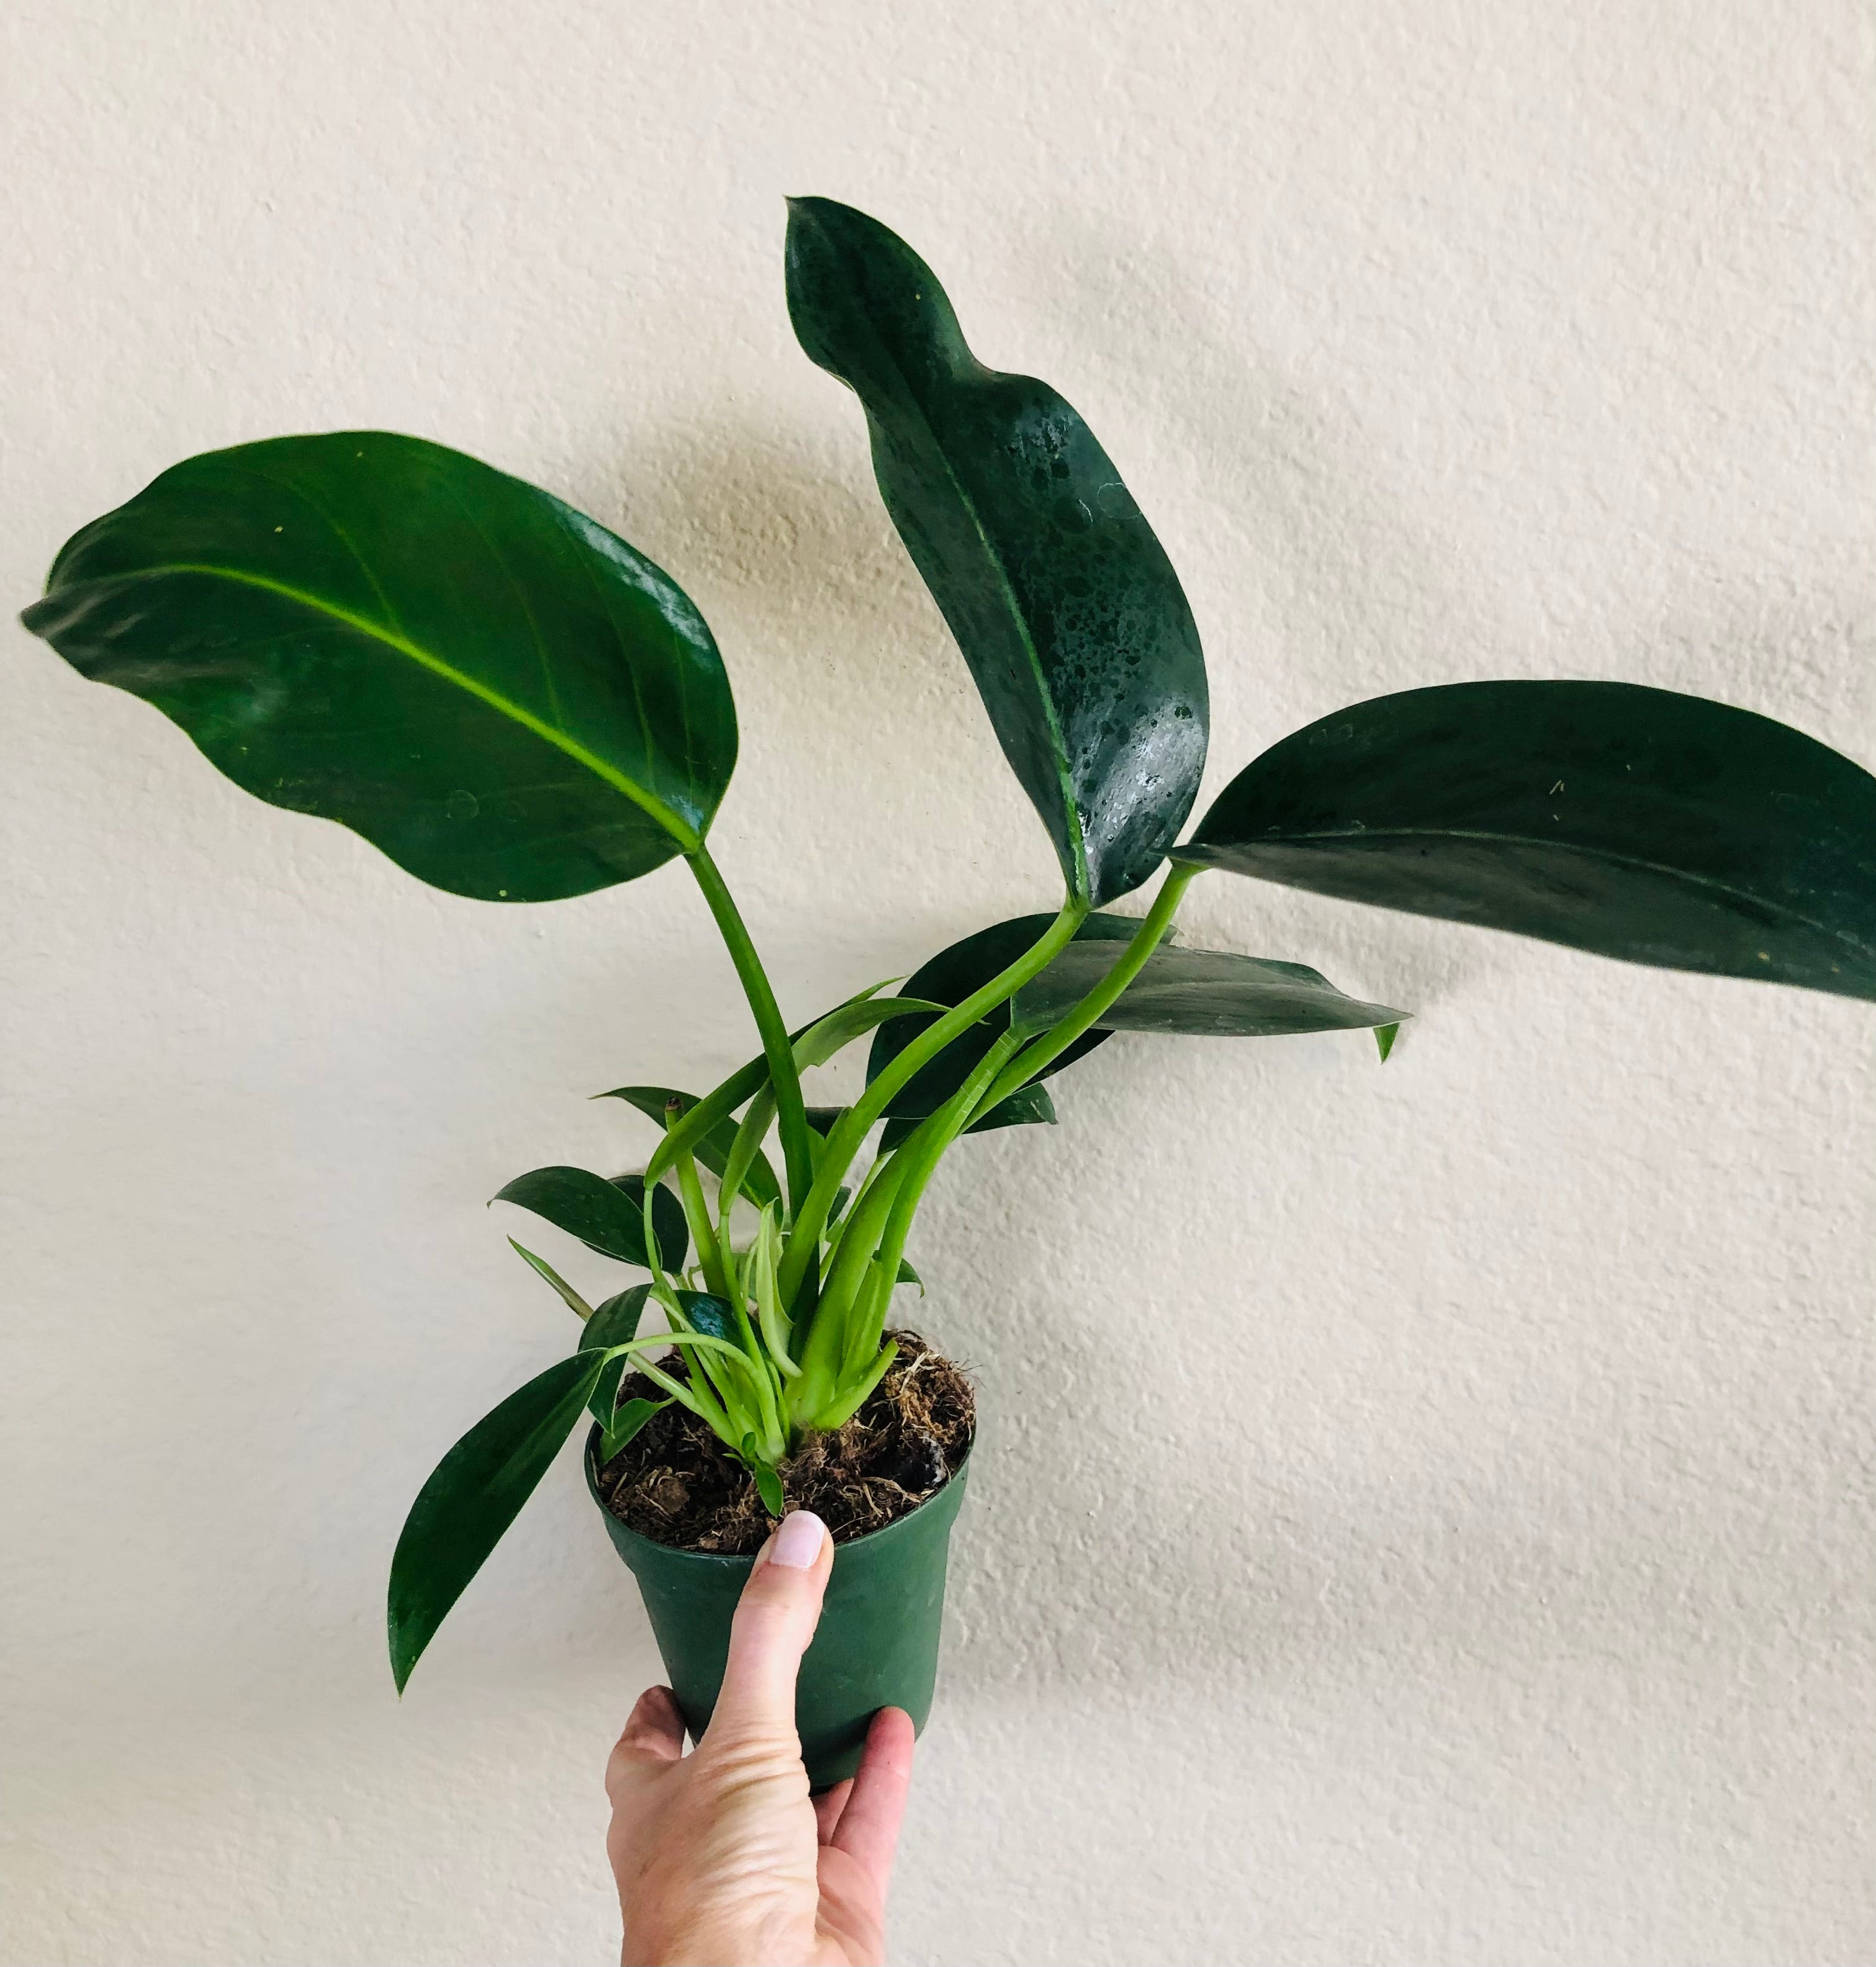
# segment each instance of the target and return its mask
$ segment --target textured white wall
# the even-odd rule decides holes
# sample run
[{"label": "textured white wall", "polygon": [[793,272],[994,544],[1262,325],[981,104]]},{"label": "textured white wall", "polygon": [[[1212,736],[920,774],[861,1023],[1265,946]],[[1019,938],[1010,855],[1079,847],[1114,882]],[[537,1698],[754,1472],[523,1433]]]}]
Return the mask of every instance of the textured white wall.
[{"label": "textured white wall", "polygon": [[[745,732],[716,848],[796,1016],[1054,893],[1051,857],[873,493],[856,406],[795,348],[782,303],[783,194],[848,198],[902,230],[940,270],[986,358],[1047,376],[1089,415],[1161,534],[1192,594],[1214,675],[1213,791],[1267,741],[1339,703],[1397,686],[1487,675],[1622,677],[1707,693],[1788,719],[1874,764],[1871,22],[1852,0],[1344,0],[968,5],[321,0],[302,6],[26,0],[5,20],[4,582],[19,606],[66,533],[184,454],[279,431],[378,424],[454,443],[572,498],[672,569],[716,627]],[[1193,939],[1298,960],[1422,1014],[1384,1071],[1364,1036],[1239,1044],[1117,1040],[1063,1085],[1063,1126],[973,1143],[948,1166],[917,1246],[932,1333],[981,1372],[986,1446],[960,1537],[941,1707],[924,1750],[895,1908],[899,1957],[925,1962],[1832,1963],[1876,1950],[1871,1587],[1876,1022],[1870,1006],[1643,971],[1211,877],[1187,909]],[[582,1097],[625,1077],[703,1082],[752,1048],[735,984],[683,868],[580,903],[512,912],[429,893],[342,831],[248,801],[147,706],[88,685],[15,628],[6,642],[5,1959],[13,1962],[593,1962],[614,1945],[599,1778],[605,1747],[655,1659],[636,1600],[567,1463],[460,1608],[399,1706],[383,1656],[383,1578],[405,1507],[443,1446],[568,1336],[481,1200],[524,1168],[643,1152],[641,1122]]]}]

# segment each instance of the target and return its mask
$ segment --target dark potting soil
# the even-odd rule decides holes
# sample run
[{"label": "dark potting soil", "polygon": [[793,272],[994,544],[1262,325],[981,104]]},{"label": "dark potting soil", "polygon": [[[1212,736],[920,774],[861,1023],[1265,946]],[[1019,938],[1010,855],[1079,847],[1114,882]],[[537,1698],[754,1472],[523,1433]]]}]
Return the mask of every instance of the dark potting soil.
[{"label": "dark potting soil", "polygon": [[[885,1527],[932,1495],[962,1463],[974,1435],[974,1394],[963,1373],[913,1332],[894,1331],[900,1350],[890,1369],[855,1416],[834,1433],[812,1436],[780,1471],[788,1507],[812,1510],[828,1526],[837,1544]],[[674,1403],[657,1415],[599,1472],[598,1489],[611,1512],[648,1539],[675,1548],[726,1555],[754,1554],[774,1526],[750,1476],[710,1429],[686,1409]],[[662,1391],[639,1374],[624,1379],[619,1398],[662,1398]],[[667,1357],[659,1365],[681,1380],[688,1371]]]}]

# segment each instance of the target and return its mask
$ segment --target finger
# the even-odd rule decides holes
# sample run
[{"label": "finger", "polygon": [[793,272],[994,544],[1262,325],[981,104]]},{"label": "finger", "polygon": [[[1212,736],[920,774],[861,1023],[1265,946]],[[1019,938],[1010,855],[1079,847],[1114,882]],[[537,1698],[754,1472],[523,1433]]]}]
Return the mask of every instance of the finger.
[{"label": "finger", "polygon": [[899,1830],[909,1792],[915,1734],[910,1717],[901,1709],[886,1707],[876,1714],[870,1728],[862,1761],[831,1841],[835,1847],[853,1856],[883,1901],[892,1870]]},{"label": "finger", "polygon": [[812,1798],[817,1821],[818,1842],[824,1846],[831,1843],[853,1785],[853,1778],[848,1778]]},{"label": "finger", "polygon": [[796,1683],[799,1663],[815,1631],[833,1559],[832,1542],[819,1516],[799,1510],[786,1516],[756,1562],[734,1615],[725,1675],[708,1734],[720,1741],[734,1733],[793,1734]]},{"label": "finger", "polygon": [[676,1761],[682,1755],[685,1725],[671,1689],[660,1685],[647,1689],[638,1700],[608,1762],[607,1779],[609,1791],[620,1776],[634,1768],[652,1767]]}]

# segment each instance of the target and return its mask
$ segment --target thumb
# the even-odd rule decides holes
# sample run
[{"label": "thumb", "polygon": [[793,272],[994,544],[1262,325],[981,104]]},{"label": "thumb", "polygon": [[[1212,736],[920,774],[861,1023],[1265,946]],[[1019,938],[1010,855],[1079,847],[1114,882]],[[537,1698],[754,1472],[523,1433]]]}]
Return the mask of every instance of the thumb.
[{"label": "thumb", "polygon": [[724,1680],[706,1737],[719,1743],[734,1736],[795,1735],[795,1690],[799,1663],[816,1628],[833,1560],[833,1542],[820,1518],[809,1511],[787,1514],[758,1556],[735,1613]]}]

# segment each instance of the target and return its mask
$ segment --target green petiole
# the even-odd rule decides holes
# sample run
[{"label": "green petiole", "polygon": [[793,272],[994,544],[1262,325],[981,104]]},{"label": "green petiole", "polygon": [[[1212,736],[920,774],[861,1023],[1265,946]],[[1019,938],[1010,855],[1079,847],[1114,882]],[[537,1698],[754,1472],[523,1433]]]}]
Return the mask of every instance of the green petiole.
[{"label": "green petiole", "polygon": [[892,1098],[930,1059],[1036,975],[1073,938],[1088,912],[1088,903],[1070,898],[1041,938],[1016,961],[919,1035],[891,1062],[844,1116],[829,1135],[818,1173],[796,1208],[794,1227],[777,1280],[783,1304],[792,1306],[814,1255],[835,1193],[869,1129],[881,1117]]},{"label": "green petiole", "polygon": [[813,1171],[805,1104],[789,1037],[765,972],[735,904],[705,845],[701,843],[685,856],[716,922],[742,984],[760,1035],[769,1075],[775,1087],[789,1199],[796,1206],[812,1186]]},{"label": "green petiole", "polygon": [[1176,864],[1170,867],[1148,912],[1103,980],[1066,1015],[1022,1052],[983,1095],[974,1117],[986,1113],[1029,1080],[1097,1022],[1103,1013],[1120,997],[1160,945],[1177,912],[1186,887],[1203,870],[1197,866]]}]

